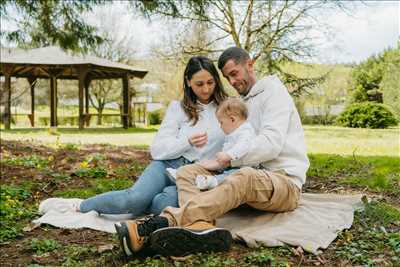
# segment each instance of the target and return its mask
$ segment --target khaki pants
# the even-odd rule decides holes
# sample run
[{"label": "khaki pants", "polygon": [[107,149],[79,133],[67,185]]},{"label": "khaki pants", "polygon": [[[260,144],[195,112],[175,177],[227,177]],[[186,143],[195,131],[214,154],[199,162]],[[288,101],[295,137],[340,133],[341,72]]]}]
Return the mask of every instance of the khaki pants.
[{"label": "khaki pants", "polygon": [[202,192],[196,186],[194,181],[197,175],[213,175],[213,173],[196,164],[192,164],[179,168],[177,174],[177,183],[180,208],[167,207],[161,215],[167,217],[171,226],[186,226],[198,221],[205,221],[210,222],[229,211],[243,204],[246,204],[256,209],[274,212],[281,212],[293,210],[298,206],[298,202],[300,195],[300,189],[289,180],[293,179],[280,173],[274,173],[248,167],[244,167],[232,174],[225,177],[224,181],[214,189]]}]

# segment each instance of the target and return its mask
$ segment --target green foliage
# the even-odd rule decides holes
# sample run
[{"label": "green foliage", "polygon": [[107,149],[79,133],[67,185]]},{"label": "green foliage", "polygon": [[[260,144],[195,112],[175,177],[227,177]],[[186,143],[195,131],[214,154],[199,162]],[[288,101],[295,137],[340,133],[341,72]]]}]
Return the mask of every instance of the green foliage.
[{"label": "green foliage", "polygon": [[398,120],[400,120],[400,45],[396,49],[390,50],[385,54],[385,71],[381,83],[381,88],[383,92],[383,102],[387,105],[391,107]]},{"label": "green foliage", "polygon": [[371,56],[365,61],[360,64],[352,70],[353,88],[351,103],[357,103],[367,101],[374,101],[380,103],[384,102],[389,104],[393,108],[397,115],[400,114],[399,78],[400,74],[400,46],[393,48],[387,49],[380,54]]},{"label": "green foliage", "polygon": [[400,262],[400,258],[395,256],[399,251],[400,236],[398,227],[391,228],[391,225],[400,223],[400,211],[390,206],[383,203],[373,201],[365,204],[365,210],[356,212],[354,224],[358,226],[339,234],[338,241],[338,245],[335,251],[336,255],[341,259],[347,260],[353,265],[373,266],[377,264],[373,261],[383,256],[392,262],[393,266],[397,266]]},{"label": "green foliage", "polygon": [[73,189],[70,189],[62,191],[56,191],[54,196],[61,197],[70,198],[74,197],[81,198],[88,198],[101,193],[117,190],[122,190],[128,188],[132,186],[132,180],[123,178],[113,179],[104,178],[100,179],[91,180],[90,183],[91,184],[89,187]]},{"label": "green foliage", "polygon": [[383,129],[397,124],[397,121],[392,112],[388,108],[388,107],[382,104],[367,102],[361,103],[355,103],[349,106],[338,116],[337,121],[341,125],[346,127],[357,128],[372,128],[374,129],[379,128]]},{"label": "green foliage", "polygon": [[355,89],[352,102],[374,101],[382,103],[382,94],[379,89],[381,81],[383,76],[384,70],[384,58],[383,54],[381,54],[376,56],[374,55],[370,57],[365,61],[360,64],[353,70],[352,75],[353,80]]},{"label": "green foliage", "polygon": [[14,238],[18,236],[20,232],[20,226],[14,223],[26,218],[31,218],[33,214],[31,211],[24,207],[24,202],[30,197],[30,193],[26,190],[22,188],[18,187],[5,185],[0,185],[0,190],[0,243]]},{"label": "green foliage", "polygon": [[64,251],[67,258],[67,260],[78,261],[85,257],[90,255],[96,253],[97,251],[96,247],[92,246],[76,245],[69,245],[65,247]]},{"label": "green foliage", "polygon": [[82,168],[74,172],[75,175],[79,177],[94,178],[103,178],[107,176],[107,169],[103,167],[93,167],[89,168]]},{"label": "green foliage", "polygon": [[260,252],[254,252],[246,256],[245,255],[244,261],[248,263],[255,264],[268,264],[271,266],[275,266],[276,264],[276,260],[275,258],[270,252],[266,251],[262,251]]},{"label": "green foliage", "polygon": [[67,143],[63,144],[60,144],[59,149],[61,149],[69,151],[75,151],[79,150],[79,146],[77,144],[71,143]]},{"label": "green foliage", "polygon": [[151,125],[156,125],[161,124],[164,114],[165,111],[163,109],[159,109],[151,112],[148,112],[147,117],[148,115],[148,124]]},{"label": "green foliage", "polygon": [[36,254],[40,255],[47,252],[50,252],[60,247],[60,246],[56,240],[50,239],[42,239],[33,238],[30,242],[30,249],[34,251]]},{"label": "green foliage", "polygon": [[[60,1],[46,0],[38,1],[20,0],[18,1],[0,1],[0,7],[1,15],[7,20],[14,20],[17,24],[17,31],[4,31],[7,40],[13,42],[22,47],[41,47],[51,45],[57,45],[64,49],[70,49],[74,51],[81,51],[85,52],[90,48],[94,48],[103,42],[103,37],[96,34],[96,28],[85,23],[82,14],[86,12],[90,12],[94,6],[103,2],[102,0],[82,1]],[[13,17],[9,13],[11,9],[15,9],[19,12],[19,16]]]},{"label": "green foliage", "polygon": [[21,166],[33,168],[42,168],[47,167],[49,163],[51,158],[46,158],[48,159],[35,155],[30,155],[32,156],[14,157],[13,157],[1,159],[1,164],[5,164],[15,166]]},{"label": "green foliage", "polygon": [[396,223],[396,222],[400,223],[400,210],[397,209],[387,204],[375,201],[372,201],[366,205],[365,206],[365,211],[364,211],[366,218],[366,222],[370,222],[376,225],[380,225],[385,227],[391,224],[392,223]]},{"label": "green foliage", "polygon": [[345,156],[322,154],[309,154],[310,166],[307,175],[310,179],[314,179],[317,177],[327,183],[337,182],[338,183],[350,185],[354,187],[366,187],[379,192],[391,193],[395,195],[400,193],[400,189],[398,185],[400,182],[400,157],[363,157],[359,156],[355,158],[351,156]]}]

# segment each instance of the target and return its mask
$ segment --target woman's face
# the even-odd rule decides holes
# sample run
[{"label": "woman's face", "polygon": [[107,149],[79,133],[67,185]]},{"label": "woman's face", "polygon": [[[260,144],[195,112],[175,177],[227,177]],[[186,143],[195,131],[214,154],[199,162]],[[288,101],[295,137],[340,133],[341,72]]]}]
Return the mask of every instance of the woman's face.
[{"label": "woman's face", "polygon": [[194,74],[191,79],[187,81],[189,85],[192,89],[197,98],[201,103],[205,104],[209,103],[210,99],[214,92],[216,83],[212,75],[207,71],[203,69]]}]

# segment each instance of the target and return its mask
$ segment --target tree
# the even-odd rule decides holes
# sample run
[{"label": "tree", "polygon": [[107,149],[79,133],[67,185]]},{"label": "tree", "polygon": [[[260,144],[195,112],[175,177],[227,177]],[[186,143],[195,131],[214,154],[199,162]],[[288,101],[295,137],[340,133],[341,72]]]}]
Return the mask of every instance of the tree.
[{"label": "tree", "polygon": [[383,54],[379,55],[374,55],[370,57],[365,61],[355,67],[352,73],[353,84],[353,97],[352,102],[374,101],[379,103],[383,102],[382,96],[382,92],[380,89],[380,84],[382,80],[384,69],[384,58]]},{"label": "tree", "polygon": [[290,62],[309,57],[313,55],[313,46],[307,32],[318,24],[313,14],[322,9],[331,7],[344,8],[340,2],[322,1],[299,1],[295,0],[277,1],[270,0],[266,1],[256,1],[252,0],[246,1],[219,0],[211,1],[201,0],[173,1],[142,0],[131,3],[133,7],[140,10],[145,16],[150,17],[154,15],[195,23],[202,23],[214,30],[213,37],[205,46],[182,46],[186,48],[183,52],[191,54],[197,54],[205,51],[209,54],[219,53],[229,45],[233,45],[244,48],[251,53],[253,59],[259,60],[258,70],[264,74],[279,73],[286,83],[293,87],[298,92],[307,88],[313,87],[323,80],[324,76],[304,79],[283,71],[279,66],[284,62]]},{"label": "tree", "polygon": [[[104,38],[96,33],[96,28],[87,24],[82,17],[83,12],[91,12],[93,7],[104,2],[104,0],[78,1],[50,0],[30,1],[32,0],[2,0],[0,3],[0,14],[2,18],[15,23],[18,30],[4,31],[2,28],[2,34],[8,42],[14,43],[23,48],[33,48],[52,45],[56,45],[62,48],[80,52],[86,52],[91,48],[95,47],[103,42]],[[13,11],[18,11],[14,15]]]},{"label": "tree", "polygon": [[[134,43],[133,36],[128,33],[122,33],[117,30],[121,27],[119,19],[118,13],[114,12],[109,13],[109,7],[98,12],[100,19],[93,23],[102,31],[101,34],[105,37],[105,41],[90,53],[101,58],[105,58],[115,62],[128,63],[135,56],[135,51],[132,44]],[[122,86],[121,81],[113,80],[95,80],[97,81],[92,81],[89,96],[89,100],[92,106],[97,110],[98,116],[97,124],[102,125],[102,116],[105,106],[110,103],[117,102],[121,97],[121,88]],[[135,95],[134,87],[131,85],[129,89],[131,98]],[[129,103],[131,103],[131,99],[129,99]]]},{"label": "tree", "polygon": [[396,82],[400,67],[400,47],[395,48],[389,48],[376,55],[372,55],[353,69],[352,74],[352,83],[351,90],[353,91],[352,96],[351,103],[356,103],[370,101],[379,103],[388,102],[392,102],[392,108],[396,109],[395,105],[398,91],[398,83]]},{"label": "tree", "polygon": [[383,94],[383,102],[387,105],[391,107],[399,122],[400,120],[400,44],[398,44],[397,48],[393,49],[389,49],[385,54],[384,72],[380,86]]}]

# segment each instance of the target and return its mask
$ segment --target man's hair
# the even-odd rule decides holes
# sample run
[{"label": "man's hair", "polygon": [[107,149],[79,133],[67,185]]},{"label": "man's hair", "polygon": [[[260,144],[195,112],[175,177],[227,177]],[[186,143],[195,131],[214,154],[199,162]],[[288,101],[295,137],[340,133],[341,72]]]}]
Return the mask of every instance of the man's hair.
[{"label": "man's hair", "polygon": [[237,47],[231,47],[227,49],[226,49],[221,55],[218,60],[218,67],[221,71],[222,69],[228,61],[232,59],[237,64],[242,63],[249,59],[250,59],[250,57],[247,51],[241,48]]},{"label": "man's hair", "polygon": [[246,120],[248,117],[248,110],[244,102],[239,98],[235,97],[230,97],[232,98],[228,98],[221,103],[217,108],[216,112],[217,116],[235,116],[240,118],[241,119]]}]

